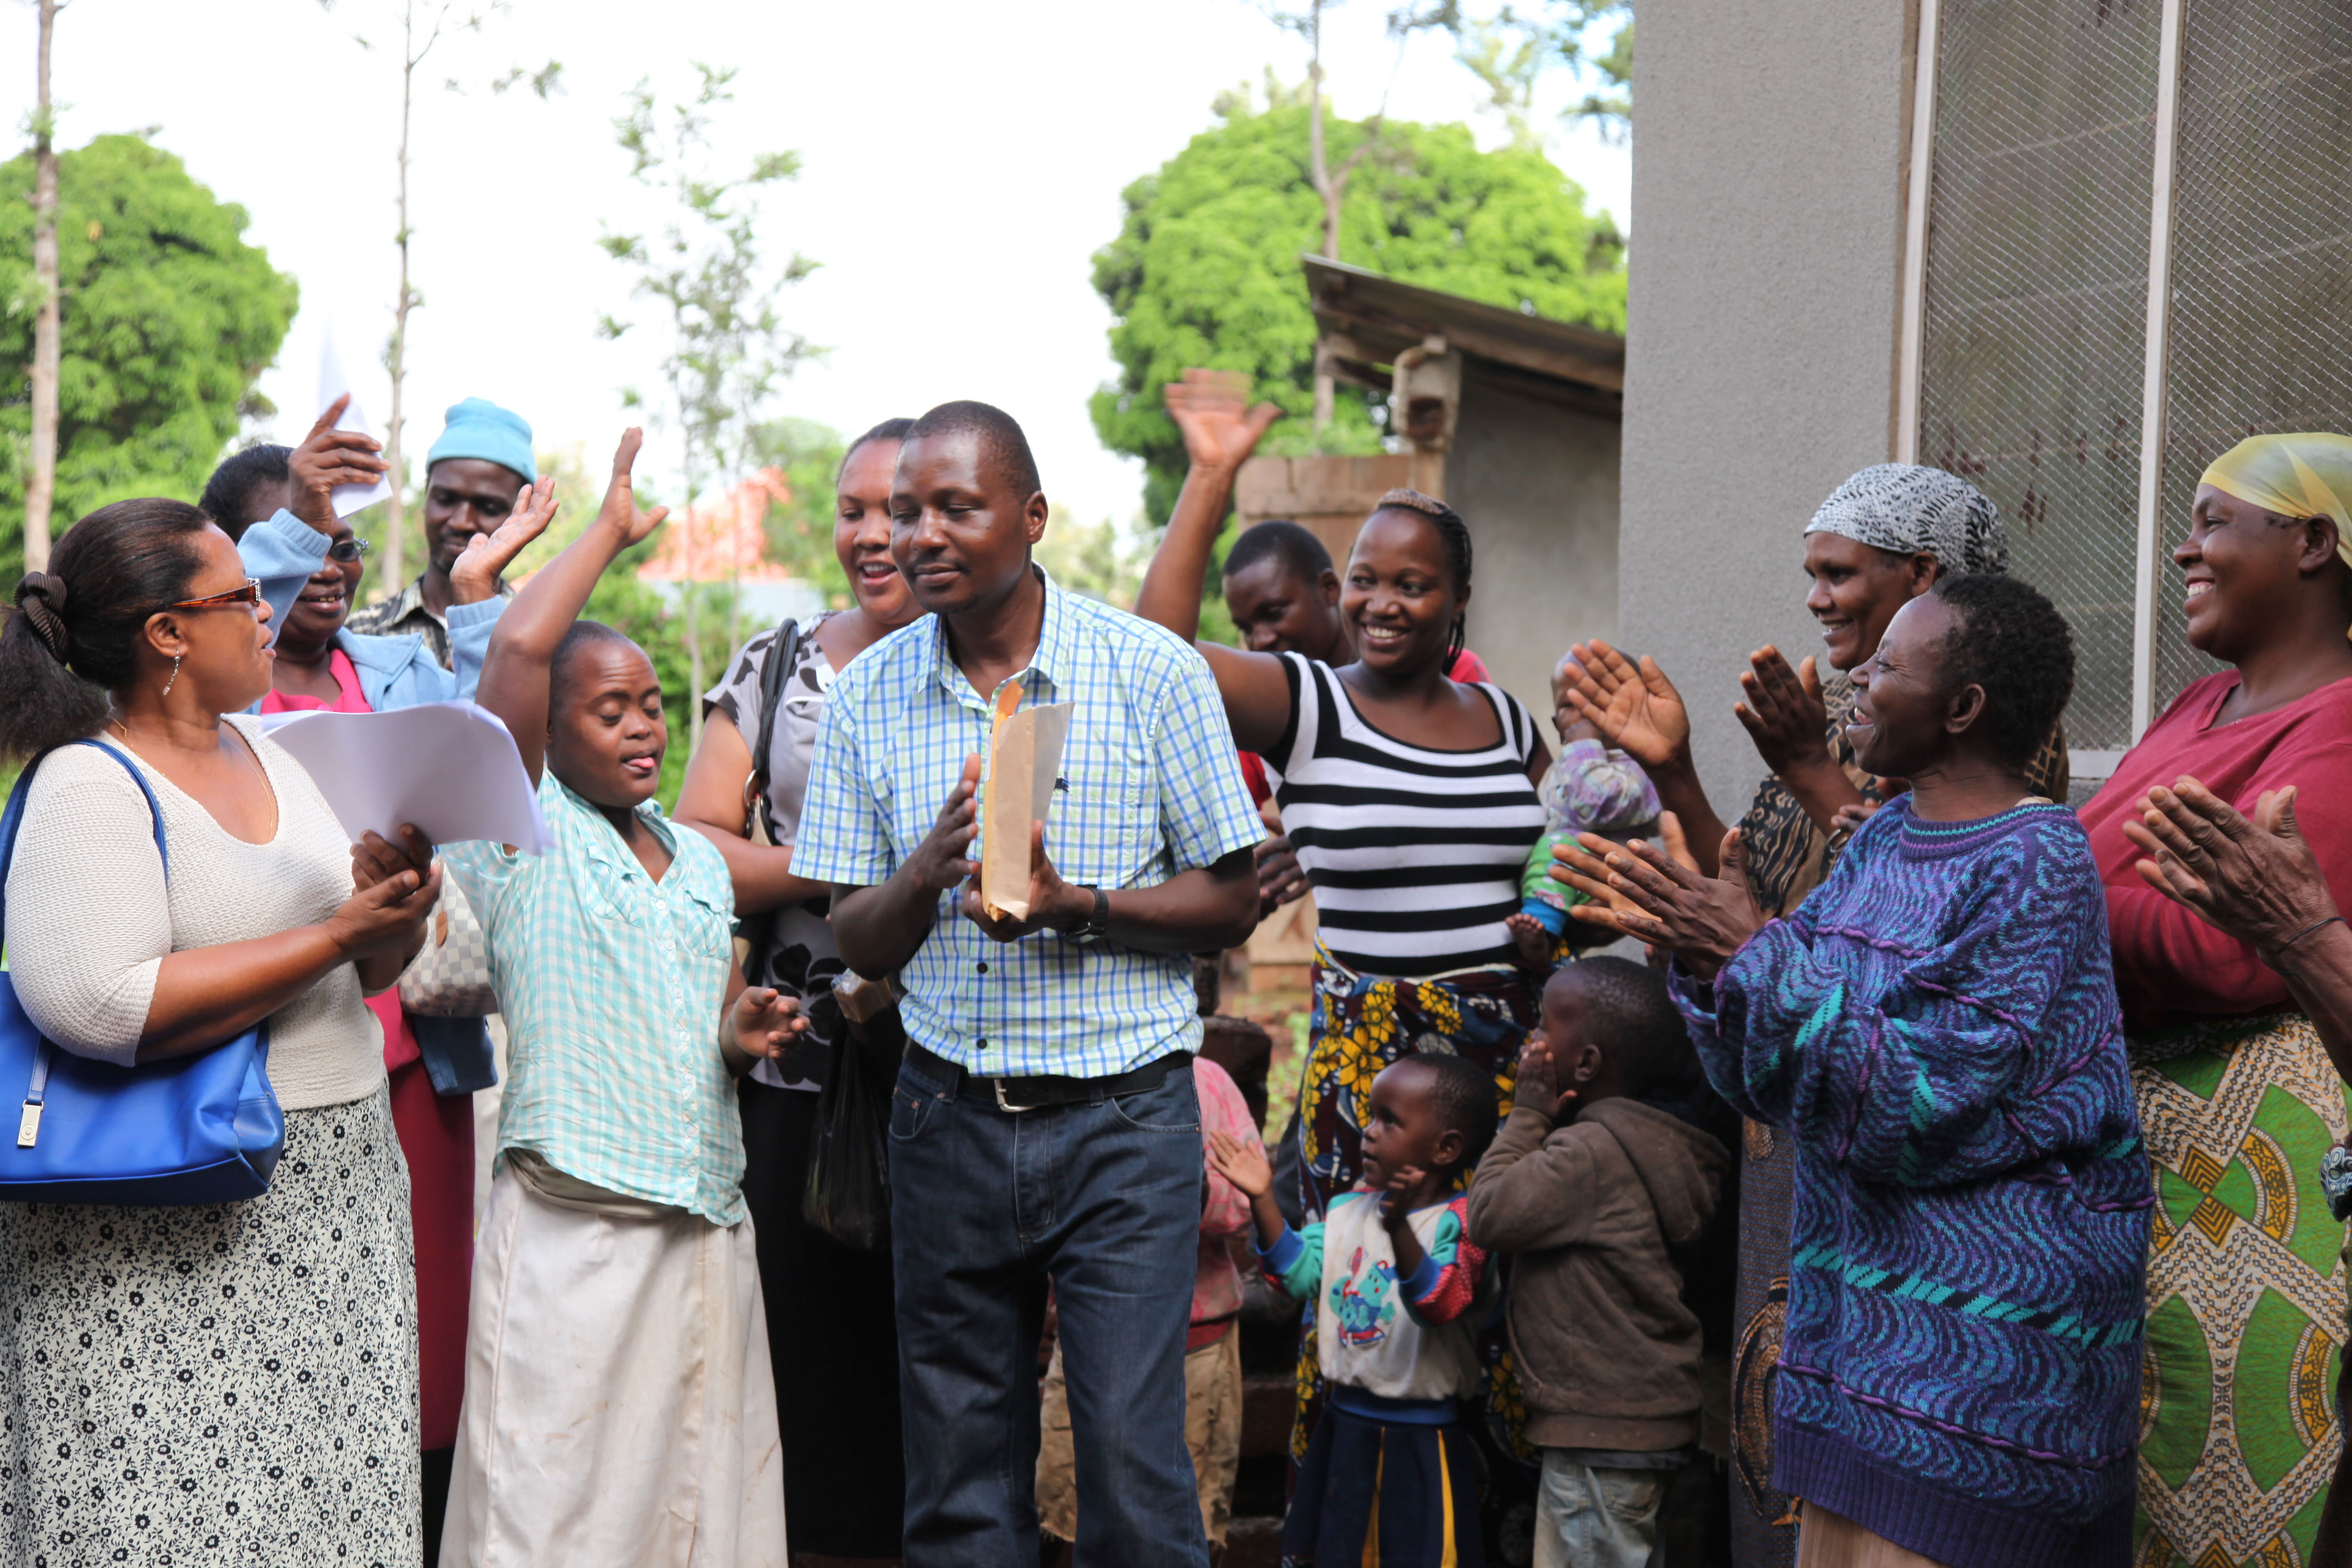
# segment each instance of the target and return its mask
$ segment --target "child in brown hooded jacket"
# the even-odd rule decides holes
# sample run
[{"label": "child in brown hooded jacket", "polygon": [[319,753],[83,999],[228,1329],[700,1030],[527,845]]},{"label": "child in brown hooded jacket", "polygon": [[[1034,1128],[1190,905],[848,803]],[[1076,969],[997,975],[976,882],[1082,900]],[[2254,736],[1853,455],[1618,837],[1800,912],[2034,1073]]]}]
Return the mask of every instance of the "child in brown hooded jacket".
[{"label": "child in brown hooded jacket", "polygon": [[1517,1254],[1507,1320],[1515,1363],[1529,1412],[1528,1440],[1543,1451],[1534,1568],[1643,1568],[1656,1541],[1659,1510],[1672,1471],[1687,1462],[1699,1428],[1701,1323],[1685,1304],[1676,1251],[1695,1242],[1717,1205],[1730,1159],[1720,1142],[1651,1101],[1687,1082],[1693,1050],[1660,974],[1622,959],[1597,956],[1559,968],[1545,987],[1541,1022],[1521,1054],[1514,1109],[1480,1165],[1467,1199],[1468,1235],[1482,1248]]}]

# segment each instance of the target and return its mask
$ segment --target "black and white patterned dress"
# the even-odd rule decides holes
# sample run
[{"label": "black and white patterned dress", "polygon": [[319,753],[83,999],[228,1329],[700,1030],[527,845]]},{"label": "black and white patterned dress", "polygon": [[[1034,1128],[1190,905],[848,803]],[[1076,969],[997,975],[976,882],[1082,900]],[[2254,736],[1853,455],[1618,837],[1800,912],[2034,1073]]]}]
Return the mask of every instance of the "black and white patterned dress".
[{"label": "black and white patterned dress", "polygon": [[362,1101],[286,1113],[286,1146],[268,1194],[245,1203],[183,1208],[0,1204],[0,1562],[34,1568],[206,1563],[415,1568],[421,1551],[413,1268],[406,1175],[383,1089]]}]

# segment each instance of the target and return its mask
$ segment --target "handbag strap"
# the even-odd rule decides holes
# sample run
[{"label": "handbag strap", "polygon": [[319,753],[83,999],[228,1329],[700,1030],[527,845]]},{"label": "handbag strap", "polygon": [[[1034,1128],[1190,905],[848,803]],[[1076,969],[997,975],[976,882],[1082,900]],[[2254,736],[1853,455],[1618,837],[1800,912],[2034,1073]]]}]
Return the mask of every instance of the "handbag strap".
[{"label": "handbag strap", "polygon": [[[0,931],[5,931],[5,888],[31,785],[38,766],[62,746],[42,753],[26,765],[10,795],[4,813],[0,813]],[[89,746],[112,759],[129,773],[150,808],[152,837],[168,882],[168,855],[163,825],[156,795],[137,766],[115,749],[93,739],[84,739],[64,743]]]},{"label": "handbag strap", "polygon": [[757,787],[751,792],[756,797],[765,795],[770,775],[769,765],[781,700],[785,681],[797,663],[805,638],[794,616],[787,616],[779,623],[762,664],[760,687],[761,715],[752,758],[751,779]]},{"label": "handbag strap", "polygon": [[[5,933],[6,884],[33,778],[39,765],[59,747],[38,756],[24,769],[0,816],[0,933]],[[43,1035],[36,1047],[33,1069],[20,1120],[17,1141],[18,1147],[34,1146],[53,1054],[53,1044]],[[168,853],[160,806],[153,791],[135,764],[115,749],[90,738],[66,743],[88,745],[112,758],[128,772],[149,805],[153,838],[168,882]]]}]

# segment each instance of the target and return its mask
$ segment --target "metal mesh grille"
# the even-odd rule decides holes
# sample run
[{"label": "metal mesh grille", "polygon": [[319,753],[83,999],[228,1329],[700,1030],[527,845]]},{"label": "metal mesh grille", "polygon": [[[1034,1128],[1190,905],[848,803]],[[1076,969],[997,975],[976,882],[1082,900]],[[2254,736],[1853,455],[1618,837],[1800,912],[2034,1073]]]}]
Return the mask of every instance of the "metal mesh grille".
[{"label": "metal mesh grille", "polygon": [[2072,746],[2115,749],[2129,744],[2133,600],[2151,183],[2160,19],[2158,0],[1945,0],[1941,18],[1922,342],[1919,459],[1970,479],[1999,504],[2007,521],[2012,571],[2048,593],[2074,625],[2080,673],[2065,726]]},{"label": "metal mesh grille", "polygon": [[[2342,0],[2189,0],[2183,22],[2160,549],[2168,552],[2185,534],[2198,478],[2210,460],[2247,434],[2314,429],[2352,434],[2352,359],[2345,331],[2352,314],[2352,8]],[[2154,689],[2158,711],[2189,681],[2219,667],[2186,646],[2179,572],[2159,558]]]}]

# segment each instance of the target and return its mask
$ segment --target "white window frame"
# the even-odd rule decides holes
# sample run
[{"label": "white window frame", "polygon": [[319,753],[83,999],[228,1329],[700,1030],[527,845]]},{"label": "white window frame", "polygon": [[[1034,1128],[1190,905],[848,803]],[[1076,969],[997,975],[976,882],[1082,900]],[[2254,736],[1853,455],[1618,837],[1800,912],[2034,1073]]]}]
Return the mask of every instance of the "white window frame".
[{"label": "white window frame", "polygon": [[[2161,556],[2161,510],[2179,78],[2185,0],[2162,0],[2155,129],[2134,593],[2131,732],[2136,744],[2153,719],[2155,593]],[[1901,285],[1895,461],[1918,462],[1926,272],[1940,43],[1940,0],[1918,0],[1918,29]],[[2070,773],[2082,779],[2111,777],[2123,753],[2113,750],[2071,749]]]}]

